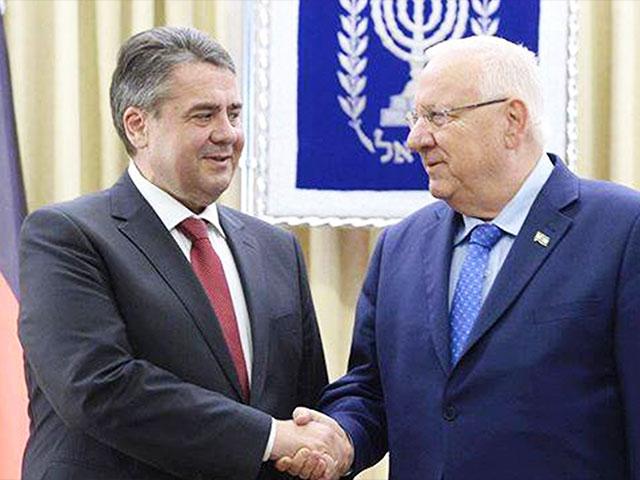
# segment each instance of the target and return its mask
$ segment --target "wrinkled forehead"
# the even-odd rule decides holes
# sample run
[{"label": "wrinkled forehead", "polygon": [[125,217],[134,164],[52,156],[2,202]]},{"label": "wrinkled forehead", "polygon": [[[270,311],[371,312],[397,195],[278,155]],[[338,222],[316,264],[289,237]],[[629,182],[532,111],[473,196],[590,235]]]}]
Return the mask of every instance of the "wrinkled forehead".
[{"label": "wrinkled forehead", "polygon": [[188,105],[207,102],[216,104],[224,108],[230,104],[241,103],[240,93],[237,83],[236,75],[229,69],[204,62],[185,62],[174,67],[163,86],[162,98],[164,103],[168,100],[172,100],[178,105]]},{"label": "wrinkled forehead", "polygon": [[224,89],[237,88],[237,81],[235,73],[225,67],[212,64],[208,62],[199,61],[197,62],[185,62],[175,65],[171,70],[167,79],[167,84],[178,93],[182,89],[188,88],[197,89],[205,85],[209,87]]},{"label": "wrinkled forehead", "polygon": [[444,106],[451,107],[479,101],[480,92],[478,86],[478,80],[480,76],[479,65],[473,59],[463,55],[448,54],[430,60],[419,76],[416,91],[416,106],[420,107],[435,106]]}]

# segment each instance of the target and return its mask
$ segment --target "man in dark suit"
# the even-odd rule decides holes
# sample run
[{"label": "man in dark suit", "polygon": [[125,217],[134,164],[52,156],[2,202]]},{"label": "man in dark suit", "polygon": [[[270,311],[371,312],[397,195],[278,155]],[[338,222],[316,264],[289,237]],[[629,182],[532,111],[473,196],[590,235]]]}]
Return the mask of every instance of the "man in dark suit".
[{"label": "man in dark suit", "polygon": [[[578,179],[556,156],[543,153],[541,88],[535,56],[523,47],[489,36],[444,42],[428,52],[429,60],[417,83],[416,110],[410,117],[409,146],[419,152],[429,175],[431,195],[443,200],[427,206],[381,234],[358,303],[349,372],[324,392],[320,407],[350,435],[355,461],[342,463],[341,474],[350,469],[356,474],[390,452],[390,478],[405,480],[559,480],[639,480],[640,476],[640,194],[610,183]],[[332,424],[323,414],[300,410],[297,422],[302,425],[312,419]],[[282,460],[278,466],[297,473],[304,455]]]},{"label": "man in dark suit", "polygon": [[19,332],[24,349],[30,402],[31,432],[24,459],[24,479],[263,479],[284,477],[267,462],[285,454],[293,455],[303,443],[322,451],[335,434],[328,428],[300,428],[288,419],[296,404],[314,406],[327,379],[324,357],[300,248],[293,235],[215,203],[232,179],[244,142],[241,123],[241,105],[232,58],[221,46],[201,32],[187,28],[155,28],[132,37],[122,46],[111,86],[112,118],[132,160],[126,172],[111,189],[36,211],[24,223],[21,250],[21,312]]}]

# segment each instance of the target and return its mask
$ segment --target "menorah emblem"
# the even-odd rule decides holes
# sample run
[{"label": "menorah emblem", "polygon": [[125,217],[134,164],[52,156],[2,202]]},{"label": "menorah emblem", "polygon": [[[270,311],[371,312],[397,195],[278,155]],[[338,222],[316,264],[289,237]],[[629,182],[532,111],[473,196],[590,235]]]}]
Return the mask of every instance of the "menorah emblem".
[{"label": "menorah emblem", "polygon": [[[443,40],[463,37],[470,25],[473,35],[496,35],[500,20],[494,17],[499,8],[501,0],[410,0],[338,0],[344,12],[340,17],[341,28],[337,35],[339,50],[337,55],[340,67],[336,74],[344,95],[337,95],[338,103],[348,118],[348,126],[354,130],[359,141],[370,154],[378,154],[380,163],[398,164],[411,163],[414,159],[404,140],[399,139],[396,131],[385,137],[384,127],[406,127],[405,115],[412,108],[416,79],[425,62],[425,50]],[[370,58],[366,55],[369,43],[368,28],[369,23],[365,11],[368,4],[376,33],[387,51],[410,65],[409,79],[400,95],[391,95],[389,108],[380,109],[380,126],[368,132],[361,117],[367,106],[366,86],[367,80],[366,71]],[[469,16],[469,1],[474,17]]]},{"label": "menorah emblem", "polygon": [[[412,0],[413,8],[409,9],[409,0],[370,0],[371,15],[376,33],[387,50],[397,57],[409,63],[410,67],[410,77],[401,94],[392,96],[389,108],[382,109],[380,113],[380,125],[384,127],[406,126],[405,118],[406,112],[412,108],[416,80],[425,62],[425,50],[441,41],[452,38],[461,38],[466,31],[469,14],[469,0],[447,0],[444,6],[442,0]],[[430,9],[426,10],[429,3]]]}]

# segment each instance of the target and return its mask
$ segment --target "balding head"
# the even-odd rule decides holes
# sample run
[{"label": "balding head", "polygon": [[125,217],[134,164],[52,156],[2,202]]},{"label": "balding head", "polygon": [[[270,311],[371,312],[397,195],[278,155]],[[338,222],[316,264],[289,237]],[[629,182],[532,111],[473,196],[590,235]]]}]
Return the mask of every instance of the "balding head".
[{"label": "balding head", "polygon": [[544,140],[542,128],[544,114],[542,85],[538,63],[535,54],[522,45],[518,45],[498,37],[488,36],[474,36],[442,42],[426,51],[427,69],[454,67],[461,70],[460,80],[464,82],[471,88],[476,88],[479,98],[493,98],[506,97],[519,99],[527,106],[530,122],[531,134],[535,142],[542,145]]}]

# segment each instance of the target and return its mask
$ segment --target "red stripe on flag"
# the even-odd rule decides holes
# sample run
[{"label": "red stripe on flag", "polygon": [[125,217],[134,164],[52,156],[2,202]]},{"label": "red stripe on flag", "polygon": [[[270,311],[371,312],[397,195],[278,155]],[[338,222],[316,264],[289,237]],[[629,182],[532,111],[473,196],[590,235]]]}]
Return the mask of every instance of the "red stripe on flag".
[{"label": "red stripe on flag", "polygon": [[27,394],[24,378],[22,351],[17,334],[18,303],[13,292],[0,272],[0,426],[0,479],[20,479],[22,456],[28,435]]}]

